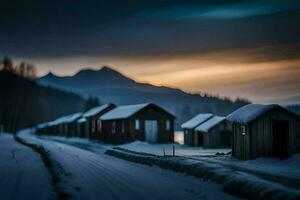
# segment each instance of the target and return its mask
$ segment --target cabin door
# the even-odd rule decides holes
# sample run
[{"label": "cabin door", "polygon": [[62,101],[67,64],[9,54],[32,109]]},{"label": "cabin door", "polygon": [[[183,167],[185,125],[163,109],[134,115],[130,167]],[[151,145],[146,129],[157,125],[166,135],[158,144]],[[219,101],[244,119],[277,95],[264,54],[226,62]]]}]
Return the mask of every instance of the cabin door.
[{"label": "cabin door", "polygon": [[288,157],[288,143],[289,127],[289,123],[287,120],[281,121],[273,121],[272,124],[273,142],[273,156],[276,157],[283,159]]},{"label": "cabin door", "polygon": [[158,129],[157,122],[156,120],[146,120],[145,123],[145,140],[148,142],[157,142]]}]

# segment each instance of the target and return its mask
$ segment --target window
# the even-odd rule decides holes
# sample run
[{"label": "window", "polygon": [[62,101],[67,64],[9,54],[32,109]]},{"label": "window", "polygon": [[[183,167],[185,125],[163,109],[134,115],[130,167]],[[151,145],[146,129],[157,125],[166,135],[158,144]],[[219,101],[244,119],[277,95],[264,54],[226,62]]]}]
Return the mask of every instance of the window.
[{"label": "window", "polygon": [[135,129],[138,130],[140,129],[140,121],[141,120],[137,119],[135,121]]},{"label": "window", "polygon": [[111,129],[112,127],[112,133],[115,133],[116,131],[116,122],[114,120],[112,123]]},{"label": "window", "polygon": [[92,120],[92,124],[91,129],[92,132],[95,132],[96,126],[96,121],[94,120]]},{"label": "window", "polygon": [[246,127],[247,126],[243,125],[241,127],[241,133],[244,137],[246,134]]},{"label": "window", "polygon": [[102,120],[97,120],[97,129],[100,133],[101,129],[101,124],[102,126],[101,121]]},{"label": "window", "polygon": [[170,120],[166,120],[166,130],[169,131],[171,126],[170,125]]},{"label": "window", "polygon": [[123,129],[121,130],[124,135],[125,131],[125,122],[123,120],[121,125],[123,126],[121,128]]}]

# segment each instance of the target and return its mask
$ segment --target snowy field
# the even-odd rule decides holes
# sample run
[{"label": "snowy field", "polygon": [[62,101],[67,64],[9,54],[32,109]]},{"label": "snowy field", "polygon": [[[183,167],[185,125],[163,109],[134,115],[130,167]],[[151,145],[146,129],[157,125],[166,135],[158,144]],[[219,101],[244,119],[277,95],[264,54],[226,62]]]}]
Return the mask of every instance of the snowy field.
[{"label": "snowy field", "polygon": [[227,194],[222,191],[222,186],[209,181],[204,181],[193,177],[163,169],[133,163],[103,154],[102,151],[93,151],[93,148],[86,148],[86,146],[78,145],[78,143],[84,143],[88,146],[101,145],[79,139],[61,140],[57,138],[39,138],[24,131],[19,136],[25,140],[37,144],[44,147],[49,152],[49,156],[59,164],[57,170],[62,170],[62,182],[64,190],[71,194],[74,199],[166,199],[235,199],[235,197]]},{"label": "snowy field", "polygon": [[174,144],[168,143],[170,144],[153,144],[141,141],[135,141],[135,142],[119,145],[121,148],[133,151],[151,154],[156,155],[163,156],[165,150],[165,155],[172,155],[173,153],[173,145],[175,148],[175,155],[178,156],[213,156],[217,154],[215,153],[225,153],[225,154],[231,151],[230,149],[226,148],[215,148],[217,149],[198,147],[193,147],[174,143]]},{"label": "snowy field", "polygon": [[38,153],[34,152],[31,148],[24,146],[18,143],[14,140],[13,136],[9,134],[1,133],[0,136],[0,199],[4,200],[9,199],[13,200],[18,199],[43,200],[47,200],[56,199],[56,196],[51,185],[51,178]]},{"label": "snowy field", "polygon": [[205,158],[198,156],[193,156],[190,158],[198,160],[221,164],[225,167],[235,168],[237,170],[249,172],[255,174],[259,174],[263,173],[267,176],[276,176],[280,179],[291,179],[290,181],[298,182],[299,188],[300,190],[300,169],[299,171],[300,163],[300,154],[296,154],[289,158],[290,159],[282,160],[275,158],[260,158],[253,160],[243,161],[235,159],[230,156],[217,157]]}]

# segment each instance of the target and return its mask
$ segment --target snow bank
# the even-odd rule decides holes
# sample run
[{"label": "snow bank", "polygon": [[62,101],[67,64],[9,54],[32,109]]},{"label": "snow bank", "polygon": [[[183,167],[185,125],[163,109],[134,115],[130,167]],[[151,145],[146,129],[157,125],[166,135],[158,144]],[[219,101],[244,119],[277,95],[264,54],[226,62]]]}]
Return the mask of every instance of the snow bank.
[{"label": "snow bank", "polygon": [[51,184],[51,177],[46,167],[45,167],[39,154],[38,154],[31,149],[15,141],[12,134],[1,133],[0,136],[0,199],[19,199],[42,200],[46,200],[57,199],[53,188]]},{"label": "snow bank", "polygon": [[210,156],[215,155],[218,153],[225,154],[231,151],[229,148],[215,148],[217,149],[198,147],[194,147],[172,143],[161,144],[155,143],[149,143],[141,141],[134,141],[134,142],[121,145],[118,146],[121,147],[121,148],[137,152],[147,153],[149,154],[163,156],[165,151],[166,156],[167,155],[172,155],[173,153],[173,145],[175,148],[175,154],[179,156],[194,156],[198,155],[205,156]]},{"label": "snow bank", "polygon": [[52,177],[52,183],[54,186],[59,200],[60,199],[69,199],[72,195],[74,188],[69,188],[63,183],[65,178],[66,177],[70,175],[63,167],[61,164],[54,159],[53,158],[50,152],[44,148],[44,147],[41,143],[34,139],[36,137],[32,136],[31,137],[32,131],[31,129],[25,129],[21,131],[20,131],[16,137],[15,138],[18,142],[31,148],[35,151],[40,154],[42,158],[45,165],[50,173]]},{"label": "snow bank", "polygon": [[106,152],[109,156],[110,155],[130,161],[143,164],[150,165],[156,165],[162,168],[169,169],[179,172],[181,172],[208,180],[212,180],[218,183],[223,185],[225,191],[238,196],[242,198],[251,199],[300,199],[300,192],[297,190],[288,188],[279,184],[264,180],[254,176],[227,168],[221,165],[204,162],[197,160],[190,159],[181,157],[166,157],[137,154],[131,151],[125,151],[118,149],[111,149]]}]

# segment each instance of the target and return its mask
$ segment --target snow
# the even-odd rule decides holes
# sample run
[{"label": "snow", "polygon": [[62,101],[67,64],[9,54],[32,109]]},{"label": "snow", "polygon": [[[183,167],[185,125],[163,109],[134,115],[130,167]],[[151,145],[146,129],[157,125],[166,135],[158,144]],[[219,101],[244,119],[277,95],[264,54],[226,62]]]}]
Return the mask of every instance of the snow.
[{"label": "snow", "polygon": [[40,129],[44,128],[48,126],[48,122],[43,122],[45,123],[41,123],[37,125],[37,128]]},{"label": "snow", "polygon": [[144,104],[129,105],[125,106],[119,106],[101,116],[100,119],[103,120],[120,119],[125,119],[129,117],[147,106],[151,104],[147,103],[146,103]]},{"label": "snow", "polygon": [[83,114],[83,118],[84,116],[85,118],[93,116],[97,114],[110,106],[112,104],[104,104],[104,105],[96,107],[93,108],[89,110]]},{"label": "snow", "polygon": [[56,199],[56,196],[51,185],[51,177],[43,163],[39,154],[35,152],[30,148],[20,144],[15,141],[12,135],[1,133],[0,138],[0,199],[19,199],[42,200],[47,200]]},{"label": "snow", "polygon": [[167,170],[164,170],[157,167],[152,167],[133,163],[103,154],[82,149],[55,141],[46,139],[42,139],[24,132],[19,135],[24,139],[42,146],[47,150],[51,158],[59,164],[59,169],[65,171],[68,175],[62,177],[63,187],[67,189],[72,195],[72,199],[106,199],[146,199],[144,200],[156,199],[236,199],[234,197],[227,194],[222,191],[222,186],[209,181],[204,181],[200,179]]},{"label": "snow", "polygon": [[221,162],[226,165],[237,166],[247,170],[258,171],[273,175],[279,175],[283,177],[287,177],[297,179],[300,181],[300,173],[299,169],[300,163],[300,154],[296,154],[291,157],[290,158],[285,160],[281,160],[276,158],[260,158],[253,160],[242,161],[230,157],[218,158],[212,158],[218,162]]},{"label": "snow", "polygon": [[191,119],[181,125],[181,128],[186,129],[194,129],[196,127],[200,124],[204,122],[214,116],[212,115],[214,114],[207,113],[203,114],[201,113],[197,115]]},{"label": "snow", "polygon": [[203,132],[207,132],[212,128],[220,123],[224,120],[225,120],[225,117],[218,116],[214,116],[205,122],[201,124],[197,127],[196,128],[195,130]]},{"label": "snow", "polygon": [[240,108],[227,116],[227,119],[230,121],[239,123],[246,124],[252,121],[261,115],[275,108],[281,107],[279,105],[275,104],[265,104],[267,105],[259,104],[249,104]]},{"label": "snow", "polygon": [[77,123],[83,123],[87,121],[87,119],[83,117],[79,119],[78,118]]},{"label": "snow", "polygon": [[82,114],[83,113],[80,112],[76,113],[69,115],[61,117],[53,121],[48,123],[49,126],[53,126],[65,123],[70,123],[74,121],[82,116]]},{"label": "snow", "polygon": [[194,156],[198,155],[205,156],[213,156],[217,153],[227,153],[231,151],[231,149],[226,148],[206,149],[202,147],[194,147],[177,144],[173,143],[163,144],[159,144],[149,143],[141,141],[134,141],[134,142],[121,145],[117,146],[131,151],[139,152],[156,155],[163,156],[164,154],[164,149],[167,156],[168,155],[172,155],[173,147],[174,145],[175,147],[175,155],[180,156]]}]

